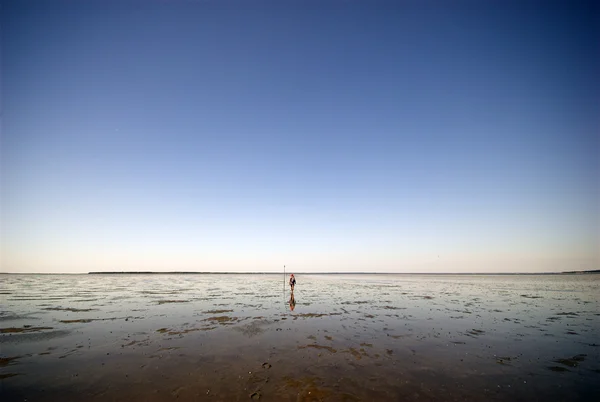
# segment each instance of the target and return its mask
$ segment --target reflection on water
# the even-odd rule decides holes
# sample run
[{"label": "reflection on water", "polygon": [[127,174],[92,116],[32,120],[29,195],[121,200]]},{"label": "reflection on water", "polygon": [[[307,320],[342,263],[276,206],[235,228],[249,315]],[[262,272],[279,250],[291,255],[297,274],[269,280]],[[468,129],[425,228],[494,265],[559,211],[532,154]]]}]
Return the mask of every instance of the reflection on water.
[{"label": "reflection on water", "polygon": [[294,311],[296,304],[295,296],[293,291],[291,291],[289,303],[291,312],[292,311]]},{"label": "reflection on water", "polygon": [[210,275],[0,275],[2,299],[0,322],[2,395],[11,399],[33,398],[43,400],[94,397],[102,399],[194,399],[208,395],[219,400],[258,398],[262,400],[351,400],[428,399],[511,400],[515,399],[586,400],[599,391],[600,380],[599,275],[500,276],[334,275],[300,275],[293,293],[282,285],[282,275]]}]

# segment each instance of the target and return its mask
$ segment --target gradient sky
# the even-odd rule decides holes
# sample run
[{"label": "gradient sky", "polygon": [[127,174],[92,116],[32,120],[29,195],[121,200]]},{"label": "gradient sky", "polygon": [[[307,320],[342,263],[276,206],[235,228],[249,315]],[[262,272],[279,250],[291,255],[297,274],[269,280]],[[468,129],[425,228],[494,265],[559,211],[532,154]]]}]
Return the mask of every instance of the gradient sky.
[{"label": "gradient sky", "polygon": [[600,268],[600,16],[596,2],[464,1],[142,1],[4,1],[1,7],[2,83],[1,192],[1,265],[4,272],[80,272],[107,270],[280,271],[284,264],[292,271],[447,272],[537,272]]}]

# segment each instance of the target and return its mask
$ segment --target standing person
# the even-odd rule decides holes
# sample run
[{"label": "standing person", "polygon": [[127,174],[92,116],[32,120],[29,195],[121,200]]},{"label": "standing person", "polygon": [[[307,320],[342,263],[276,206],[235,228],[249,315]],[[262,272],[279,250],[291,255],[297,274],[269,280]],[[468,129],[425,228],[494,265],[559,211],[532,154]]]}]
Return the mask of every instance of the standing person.
[{"label": "standing person", "polygon": [[291,274],[289,282],[290,288],[291,286],[291,290],[292,292],[294,291],[294,287],[296,283],[296,281],[294,275],[295,274]]}]

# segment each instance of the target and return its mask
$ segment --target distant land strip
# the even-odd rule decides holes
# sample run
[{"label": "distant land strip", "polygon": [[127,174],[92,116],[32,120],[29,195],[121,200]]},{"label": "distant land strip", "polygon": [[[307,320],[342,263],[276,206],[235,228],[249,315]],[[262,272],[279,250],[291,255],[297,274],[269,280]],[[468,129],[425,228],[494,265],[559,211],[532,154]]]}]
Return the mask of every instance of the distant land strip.
[{"label": "distant land strip", "polygon": [[[418,275],[441,276],[496,276],[501,275],[505,276],[528,275],[545,275],[600,274],[600,269],[598,270],[576,271],[548,272],[529,272],[507,273],[479,273],[475,272],[467,273],[432,272],[428,273],[420,272],[310,272],[292,271],[297,275]],[[58,272],[54,273],[18,272],[0,272],[0,275],[98,275],[200,275],[281,275],[283,271],[275,272],[228,272],[206,271],[105,271],[92,271],[87,273],[64,273]],[[288,269],[288,273],[293,272]]]},{"label": "distant land strip", "polygon": [[[296,274],[305,275],[550,275],[573,274],[599,274],[600,270],[589,270],[587,271],[572,271],[556,272],[534,273],[422,273],[400,272],[296,272]],[[263,275],[281,274],[283,272],[223,272],[201,271],[170,271],[166,272],[148,271],[112,271],[108,272],[94,271],[87,274],[100,275],[138,274],[187,274],[196,275],[200,274],[207,275],[219,274],[232,275],[254,275],[258,274]]]}]

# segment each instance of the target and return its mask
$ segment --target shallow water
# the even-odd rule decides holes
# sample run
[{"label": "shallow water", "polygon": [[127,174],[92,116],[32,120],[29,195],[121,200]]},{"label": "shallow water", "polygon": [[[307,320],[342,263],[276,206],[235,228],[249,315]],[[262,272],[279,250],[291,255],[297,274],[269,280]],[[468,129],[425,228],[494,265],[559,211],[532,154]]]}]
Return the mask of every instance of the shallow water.
[{"label": "shallow water", "polygon": [[600,275],[471,276],[399,275],[298,275],[293,312],[290,308],[290,294],[282,275],[0,275],[1,400],[174,400],[257,400],[265,401],[320,400],[597,400],[600,390]]}]

